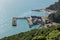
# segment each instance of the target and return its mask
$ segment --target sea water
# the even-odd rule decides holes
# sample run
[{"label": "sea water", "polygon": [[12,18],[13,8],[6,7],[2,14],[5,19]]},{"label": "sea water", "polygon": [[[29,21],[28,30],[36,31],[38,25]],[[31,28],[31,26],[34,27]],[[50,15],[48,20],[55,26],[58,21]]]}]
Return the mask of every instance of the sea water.
[{"label": "sea water", "polygon": [[33,28],[29,28],[29,26],[27,20],[24,20],[20,19],[22,20],[17,20],[17,26],[16,27],[12,26],[12,18],[15,17],[23,17],[27,16],[25,17],[32,16],[46,16],[47,14],[48,13],[38,12],[34,12],[30,10],[39,9],[44,9],[52,4],[53,4],[57,1],[59,0],[0,0],[0,38],[1,38],[13,35],[23,32],[25,32],[31,30],[35,28],[38,28],[40,26],[38,25],[33,26]]}]

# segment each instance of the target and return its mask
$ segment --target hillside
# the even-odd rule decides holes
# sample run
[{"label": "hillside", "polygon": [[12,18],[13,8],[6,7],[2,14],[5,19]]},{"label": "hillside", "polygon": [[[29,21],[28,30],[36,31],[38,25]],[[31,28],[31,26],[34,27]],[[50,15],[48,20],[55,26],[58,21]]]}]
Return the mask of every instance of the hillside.
[{"label": "hillside", "polygon": [[60,0],[57,0],[59,1],[54,3],[56,4],[53,4],[46,8],[47,9],[56,10],[60,9]]},{"label": "hillside", "polygon": [[51,5],[45,9],[47,9],[56,10],[57,12],[49,15],[49,19],[53,21],[54,22],[60,23],[60,0],[57,2],[54,3],[56,4]]},{"label": "hillside", "polygon": [[26,32],[17,34],[12,36],[6,37],[2,39],[0,39],[1,40],[57,40],[55,39],[60,40],[60,25],[57,26],[53,26],[55,27],[48,28],[36,29]]}]

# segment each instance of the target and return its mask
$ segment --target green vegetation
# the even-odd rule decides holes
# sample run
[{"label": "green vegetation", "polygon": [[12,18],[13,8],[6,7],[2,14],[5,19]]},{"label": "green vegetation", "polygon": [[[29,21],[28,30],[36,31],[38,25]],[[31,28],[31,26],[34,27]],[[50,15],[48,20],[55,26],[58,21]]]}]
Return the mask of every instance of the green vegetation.
[{"label": "green vegetation", "polygon": [[53,40],[55,38],[59,35],[60,35],[60,32],[57,30],[53,30],[50,34],[49,32],[49,36],[48,34],[46,38],[48,39],[46,40]]},{"label": "green vegetation", "polygon": [[53,40],[57,39],[60,40],[59,38],[60,36],[60,25],[56,26],[53,27],[53,25],[51,28],[47,28],[35,29],[27,32],[21,33],[11,36],[0,39],[1,40]]},{"label": "green vegetation", "polygon": [[37,36],[32,39],[33,40],[45,40],[47,39],[43,36]]}]

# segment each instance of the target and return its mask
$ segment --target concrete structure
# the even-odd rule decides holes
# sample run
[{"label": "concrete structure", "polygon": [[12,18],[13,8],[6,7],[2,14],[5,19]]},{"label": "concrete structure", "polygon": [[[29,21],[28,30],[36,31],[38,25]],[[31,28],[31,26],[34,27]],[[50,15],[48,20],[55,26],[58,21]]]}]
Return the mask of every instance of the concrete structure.
[{"label": "concrete structure", "polygon": [[22,17],[24,18],[20,17],[13,17],[12,22],[12,26],[16,26],[17,24],[17,20],[20,19],[26,19],[28,21],[29,25],[30,26],[42,24],[42,18],[38,16],[33,16],[29,17]]},{"label": "concrete structure", "polygon": [[17,17],[13,17],[12,22],[12,26],[16,26],[17,25],[16,18]]},{"label": "concrete structure", "polygon": [[23,17],[13,17],[12,22],[12,26],[17,26],[17,20],[20,19],[26,19],[26,17],[22,18]]}]

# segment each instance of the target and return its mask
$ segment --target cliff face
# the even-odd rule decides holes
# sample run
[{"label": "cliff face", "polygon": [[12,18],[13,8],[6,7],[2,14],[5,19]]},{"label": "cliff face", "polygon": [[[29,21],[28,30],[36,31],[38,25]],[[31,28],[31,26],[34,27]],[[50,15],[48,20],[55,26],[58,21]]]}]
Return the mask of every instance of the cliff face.
[{"label": "cliff face", "polygon": [[51,5],[47,8],[46,9],[56,10],[60,9],[60,0],[57,0],[59,1],[54,3],[56,4]]},{"label": "cliff face", "polygon": [[60,3],[60,0],[59,1]]},{"label": "cliff face", "polygon": [[51,5],[47,8],[45,9],[57,10],[57,13],[54,13],[49,15],[49,19],[53,21],[54,22],[60,23],[60,0],[57,2],[54,3],[56,4]]}]

